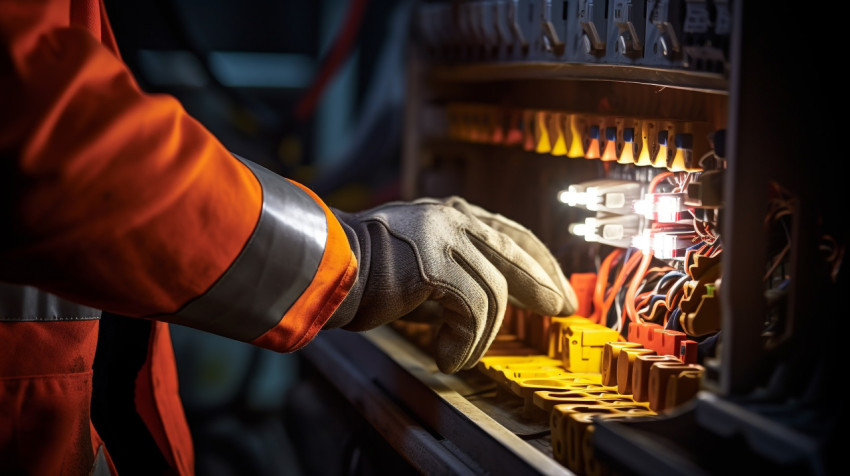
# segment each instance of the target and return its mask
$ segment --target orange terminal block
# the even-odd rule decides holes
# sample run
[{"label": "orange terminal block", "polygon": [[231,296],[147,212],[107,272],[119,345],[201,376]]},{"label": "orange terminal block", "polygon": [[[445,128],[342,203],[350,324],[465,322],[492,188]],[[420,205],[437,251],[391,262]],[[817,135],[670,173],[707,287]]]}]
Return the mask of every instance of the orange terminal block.
[{"label": "orange terminal block", "polygon": [[649,402],[649,376],[652,365],[659,362],[665,362],[682,363],[679,359],[672,355],[638,355],[634,362],[631,382],[632,388],[632,397],[635,401],[642,402]]},{"label": "orange terminal block", "polygon": [[574,472],[583,472],[585,464],[583,446],[585,433],[594,423],[596,418],[604,416],[608,418],[633,418],[639,416],[651,416],[655,413],[640,406],[627,406],[615,407],[596,405],[588,406],[563,404],[554,406],[550,418],[550,427],[554,446],[556,438],[566,447],[562,455],[566,459],[559,461]]},{"label": "orange terminal block", "polygon": [[599,124],[591,124],[588,130],[585,148],[585,153],[584,157],[587,159],[599,159],[601,156],[601,133]]},{"label": "orange terminal block", "polygon": [[606,161],[618,161],[617,127],[606,127],[604,130],[604,145],[601,156],[601,160]]},{"label": "orange terminal block", "polygon": [[702,372],[696,371],[686,371],[681,373],[674,377],[670,377],[667,385],[664,408],[674,408],[687,402],[696,397],[701,385],[702,376]]},{"label": "orange terminal block", "polygon": [[633,372],[633,365],[638,355],[656,355],[655,351],[644,348],[622,348],[618,357],[617,382],[618,392],[625,395],[631,395],[633,390],[631,380]]},{"label": "orange terminal block", "polygon": [[643,348],[641,344],[634,342],[607,342],[603,348],[601,378],[602,385],[617,387],[617,371],[619,354],[621,349],[626,348]]},{"label": "orange terminal block", "polygon": [[636,163],[635,152],[638,148],[635,141],[635,128],[631,127],[623,128],[622,147],[617,162],[621,164],[631,164]]},{"label": "orange terminal block", "polygon": [[669,362],[658,362],[652,366],[650,370],[649,393],[649,405],[652,410],[658,412],[667,409],[667,389],[671,379],[679,379],[682,373],[686,373],[698,375],[701,378],[704,368],[696,364],[680,364]]}]

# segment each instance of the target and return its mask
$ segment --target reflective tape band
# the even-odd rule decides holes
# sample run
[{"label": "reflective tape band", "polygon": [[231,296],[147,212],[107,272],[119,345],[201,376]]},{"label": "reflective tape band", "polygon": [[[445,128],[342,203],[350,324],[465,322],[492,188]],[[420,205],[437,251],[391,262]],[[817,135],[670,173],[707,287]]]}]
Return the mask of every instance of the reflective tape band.
[{"label": "reflective tape band", "polygon": [[14,322],[49,321],[67,321],[96,320],[101,317],[101,311],[87,306],[80,305],[30,286],[25,286],[6,283],[0,283],[0,321]]},{"label": "reflective tape band", "polygon": [[253,340],[277,325],[283,316],[313,280],[323,256],[328,233],[328,226],[323,208],[301,189],[284,178],[250,161],[237,157],[252,171],[262,186],[263,196],[262,210],[255,230],[240,254],[223,276],[203,295],[189,303],[175,315],[166,317],[169,321],[247,342]]}]

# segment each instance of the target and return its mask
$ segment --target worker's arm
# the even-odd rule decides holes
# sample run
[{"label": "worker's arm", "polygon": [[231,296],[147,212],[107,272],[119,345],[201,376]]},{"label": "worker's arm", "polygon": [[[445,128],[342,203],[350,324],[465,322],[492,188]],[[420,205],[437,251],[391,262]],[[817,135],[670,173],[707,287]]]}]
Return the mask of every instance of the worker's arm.
[{"label": "worker's arm", "polygon": [[89,306],[135,317],[157,317],[281,351],[297,350],[314,336],[346,295],[356,276],[356,261],[341,226],[326,206],[308,190],[254,165],[248,166],[229,152],[172,97],[142,93],[124,63],[86,30],[68,26],[68,11],[62,2],[1,2],[0,7],[0,189],[1,199],[0,280],[30,285]]}]

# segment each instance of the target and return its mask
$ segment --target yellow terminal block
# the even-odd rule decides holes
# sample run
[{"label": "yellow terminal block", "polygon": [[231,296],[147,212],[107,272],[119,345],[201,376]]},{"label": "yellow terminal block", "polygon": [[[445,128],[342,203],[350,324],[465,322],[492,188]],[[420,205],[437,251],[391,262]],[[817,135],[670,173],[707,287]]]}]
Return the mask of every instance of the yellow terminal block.
[{"label": "yellow terminal block", "polygon": [[552,317],[549,325],[548,336],[549,339],[547,351],[547,355],[552,358],[562,359],[564,352],[564,332],[570,325],[583,324],[595,324],[589,319],[582,316],[575,315],[567,317]]},{"label": "yellow terminal block", "polygon": [[626,348],[644,348],[641,344],[634,342],[622,342],[619,341],[606,343],[603,348],[602,363],[602,367],[601,371],[602,377],[601,381],[603,385],[617,387],[617,371],[619,354],[621,349]]},{"label": "yellow terminal block", "polygon": [[653,162],[652,166],[656,168],[666,168],[668,163],[668,159],[672,154],[672,149],[668,143],[669,141],[669,131],[663,130],[658,132],[658,149]]},{"label": "yellow terminal block", "polygon": [[564,345],[563,364],[566,369],[573,372],[586,372],[601,373],[602,367],[602,354],[605,344],[609,342],[616,342],[618,338],[618,331],[599,324],[591,323],[587,324],[574,324],[567,327],[564,332]]},{"label": "yellow terminal block", "polygon": [[618,163],[623,164],[632,164],[636,162],[635,157],[635,152],[638,148],[635,139],[635,127],[628,127],[623,129],[622,140],[622,149],[617,160]]},{"label": "yellow terminal block", "polygon": [[538,368],[543,367],[554,367],[561,366],[561,359],[552,359],[542,355],[530,355],[526,356],[483,356],[475,367],[482,373],[489,378],[497,382],[504,379],[504,371],[510,369]]},{"label": "yellow terminal block", "polygon": [[570,158],[580,158],[585,156],[585,151],[583,142],[583,138],[587,131],[587,122],[582,116],[575,114],[569,114],[569,131],[570,138],[567,156]]},{"label": "yellow terminal block", "polygon": [[549,133],[549,117],[550,113],[545,111],[537,111],[534,115],[534,119],[535,125],[534,129],[535,145],[535,152],[543,154],[544,153],[549,153],[552,149]]},{"label": "yellow terminal block", "polygon": [[[595,404],[616,406],[625,404],[630,405],[636,404],[633,400],[625,396],[619,395],[615,389],[612,391],[603,392],[573,391],[536,391],[532,397],[532,401],[535,406],[547,412],[551,411],[554,406],[560,404],[576,404],[591,405]],[[589,388],[585,390],[594,390]]]},{"label": "yellow terminal block", "polygon": [[548,123],[549,134],[550,140],[552,143],[551,155],[556,156],[566,156],[568,151],[568,146],[567,139],[565,136],[565,130],[567,115],[562,113],[551,113]]},{"label": "yellow terminal block", "polygon": [[635,137],[636,153],[637,157],[635,163],[638,166],[653,166],[652,153],[656,145],[657,134],[656,127],[656,122],[646,120],[641,122],[640,126],[639,137]]}]

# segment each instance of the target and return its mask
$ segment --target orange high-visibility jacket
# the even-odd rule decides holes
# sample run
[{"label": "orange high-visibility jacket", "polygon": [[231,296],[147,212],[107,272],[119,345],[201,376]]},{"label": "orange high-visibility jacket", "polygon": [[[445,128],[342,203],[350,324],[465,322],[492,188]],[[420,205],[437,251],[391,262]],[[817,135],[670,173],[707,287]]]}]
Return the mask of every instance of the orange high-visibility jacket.
[{"label": "orange high-visibility jacket", "polygon": [[148,360],[137,383],[137,404],[161,451],[176,474],[192,474],[191,442],[177,395],[177,380],[166,322],[178,323],[282,352],[297,350],[312,339],[345,297],[356,278],[357,264],[342,227],[325,204],[308,189],[233,155],[170,96],[143,93],[121,60],[101,0],[0,0],[0,240],[0,281],[13,285],[0,288],[0,474],[88,474],[93,469],[115,471],[89,418],[93,363],[100,310],[154,320]]}]

